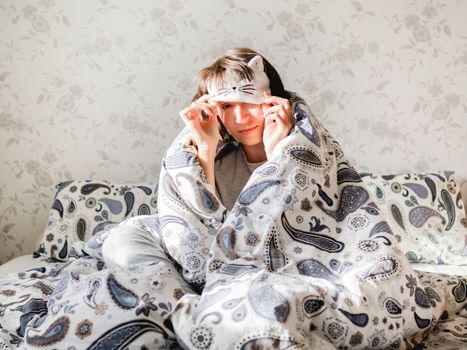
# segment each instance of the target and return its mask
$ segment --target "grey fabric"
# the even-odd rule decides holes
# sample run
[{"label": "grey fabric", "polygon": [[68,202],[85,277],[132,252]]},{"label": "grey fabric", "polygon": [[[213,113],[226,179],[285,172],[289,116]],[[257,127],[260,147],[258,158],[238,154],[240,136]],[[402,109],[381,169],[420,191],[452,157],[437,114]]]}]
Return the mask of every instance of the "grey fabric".
[{"label": "grey fabric", "polygon": [[215,167],[216,192],[225,208],[231,211],[240,193],[245,186],[253,171],[266,162],[256,163],[252,163],[248,162],[244,153],[243,149],[240,145],[237,149],[216,162]]},{"label": "grey fabric", "polygon": [[[132,264],[138,264],[155,261],[162,261],[172,266],[173,264],[168,258],[161,246],[161,241],[159,237],[135,225],[128,224],[117,226],[107,232],[107,237],[102,245],[102,254],[104,262],[108,268],[116,268],[114,267],[124,268]],[[196,293],[192,288],[174,268],[172,272],[174,276],[180,283],[184,293]]]}]

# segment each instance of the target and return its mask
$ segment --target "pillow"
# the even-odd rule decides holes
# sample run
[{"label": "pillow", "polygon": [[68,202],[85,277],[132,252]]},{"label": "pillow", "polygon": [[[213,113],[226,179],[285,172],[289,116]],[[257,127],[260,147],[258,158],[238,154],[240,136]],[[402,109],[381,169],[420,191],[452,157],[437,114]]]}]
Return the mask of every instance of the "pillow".
[{"label": "pillow", "polygon": [[49,214],[48,221],[34,253],[34,257],[43,256],[62,261],[67,261],[71,251],[72,244],[79,241],[86,242],[98,232],[116,225],[127,218],[139,215],[149,215],[157,213],[157,183],[114,183],[106,181],[76,180],[63,182],[56,185],[57,191]]},{"label": "pillow", "polygon": [[454,172],[449,171],[429,173],[409,173],[398,175],[361,174],[362,179],[369,189],[377,205],[386,214],[390,228],[400,243],[400,247],[410,261],[414,263],[424,263],[458,265],[467,265],[467,239],[466,216],[463,206],[461,191],[461,181]]}]

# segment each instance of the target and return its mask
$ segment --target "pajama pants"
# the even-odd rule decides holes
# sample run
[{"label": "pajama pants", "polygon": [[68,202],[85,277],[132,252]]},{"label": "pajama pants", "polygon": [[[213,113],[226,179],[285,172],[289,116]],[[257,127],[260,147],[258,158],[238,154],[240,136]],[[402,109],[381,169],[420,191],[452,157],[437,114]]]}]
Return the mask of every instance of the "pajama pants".
[{"label": "pajama pants", "polygon": [[182,288],[185,293],[191,293],[196,294],[192,287],[186,282],[162,249],[160,237],[153,234],[135,225],[128,224],[126,225],[120,225],[113,228],[109,231],[108,236],[105,240],[102,246],[102,255],[106,266],[110,268],[117,267],[124,267],[132,264],[136,264],[154,261],[156,260],[167,264],[172,267],[173,274],[180,283]]}]

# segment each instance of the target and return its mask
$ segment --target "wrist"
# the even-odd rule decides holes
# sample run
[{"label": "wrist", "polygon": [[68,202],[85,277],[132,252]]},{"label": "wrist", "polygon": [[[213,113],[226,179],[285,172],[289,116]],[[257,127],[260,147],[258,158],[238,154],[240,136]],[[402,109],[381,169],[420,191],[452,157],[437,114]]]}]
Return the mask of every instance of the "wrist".
[{"label": "wrist", "polygon": [[206,154],[215,153],[217,148],[218,142],[209,142],[203,141],[205,142],[199,143],[197,144],[198,152],[201,152]]},{"label": "wrist", "polygon": [[216,154],[215,151],[209,148],[198,148],[198,157],[203,160],[206,161],[213,162]]}]

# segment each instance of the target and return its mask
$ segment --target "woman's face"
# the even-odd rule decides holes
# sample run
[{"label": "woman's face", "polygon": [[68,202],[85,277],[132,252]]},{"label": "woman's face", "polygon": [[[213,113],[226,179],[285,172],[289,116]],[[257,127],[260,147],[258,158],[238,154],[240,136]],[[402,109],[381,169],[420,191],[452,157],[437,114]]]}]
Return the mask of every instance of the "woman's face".
[{"label": "woman's face", "polygon": [[262,143],[264,123],[263,112],[263,105],[241,102],[216,102],[217,105],[219,116],[224,125],[231,135],[241,144],[250,146]]}]

